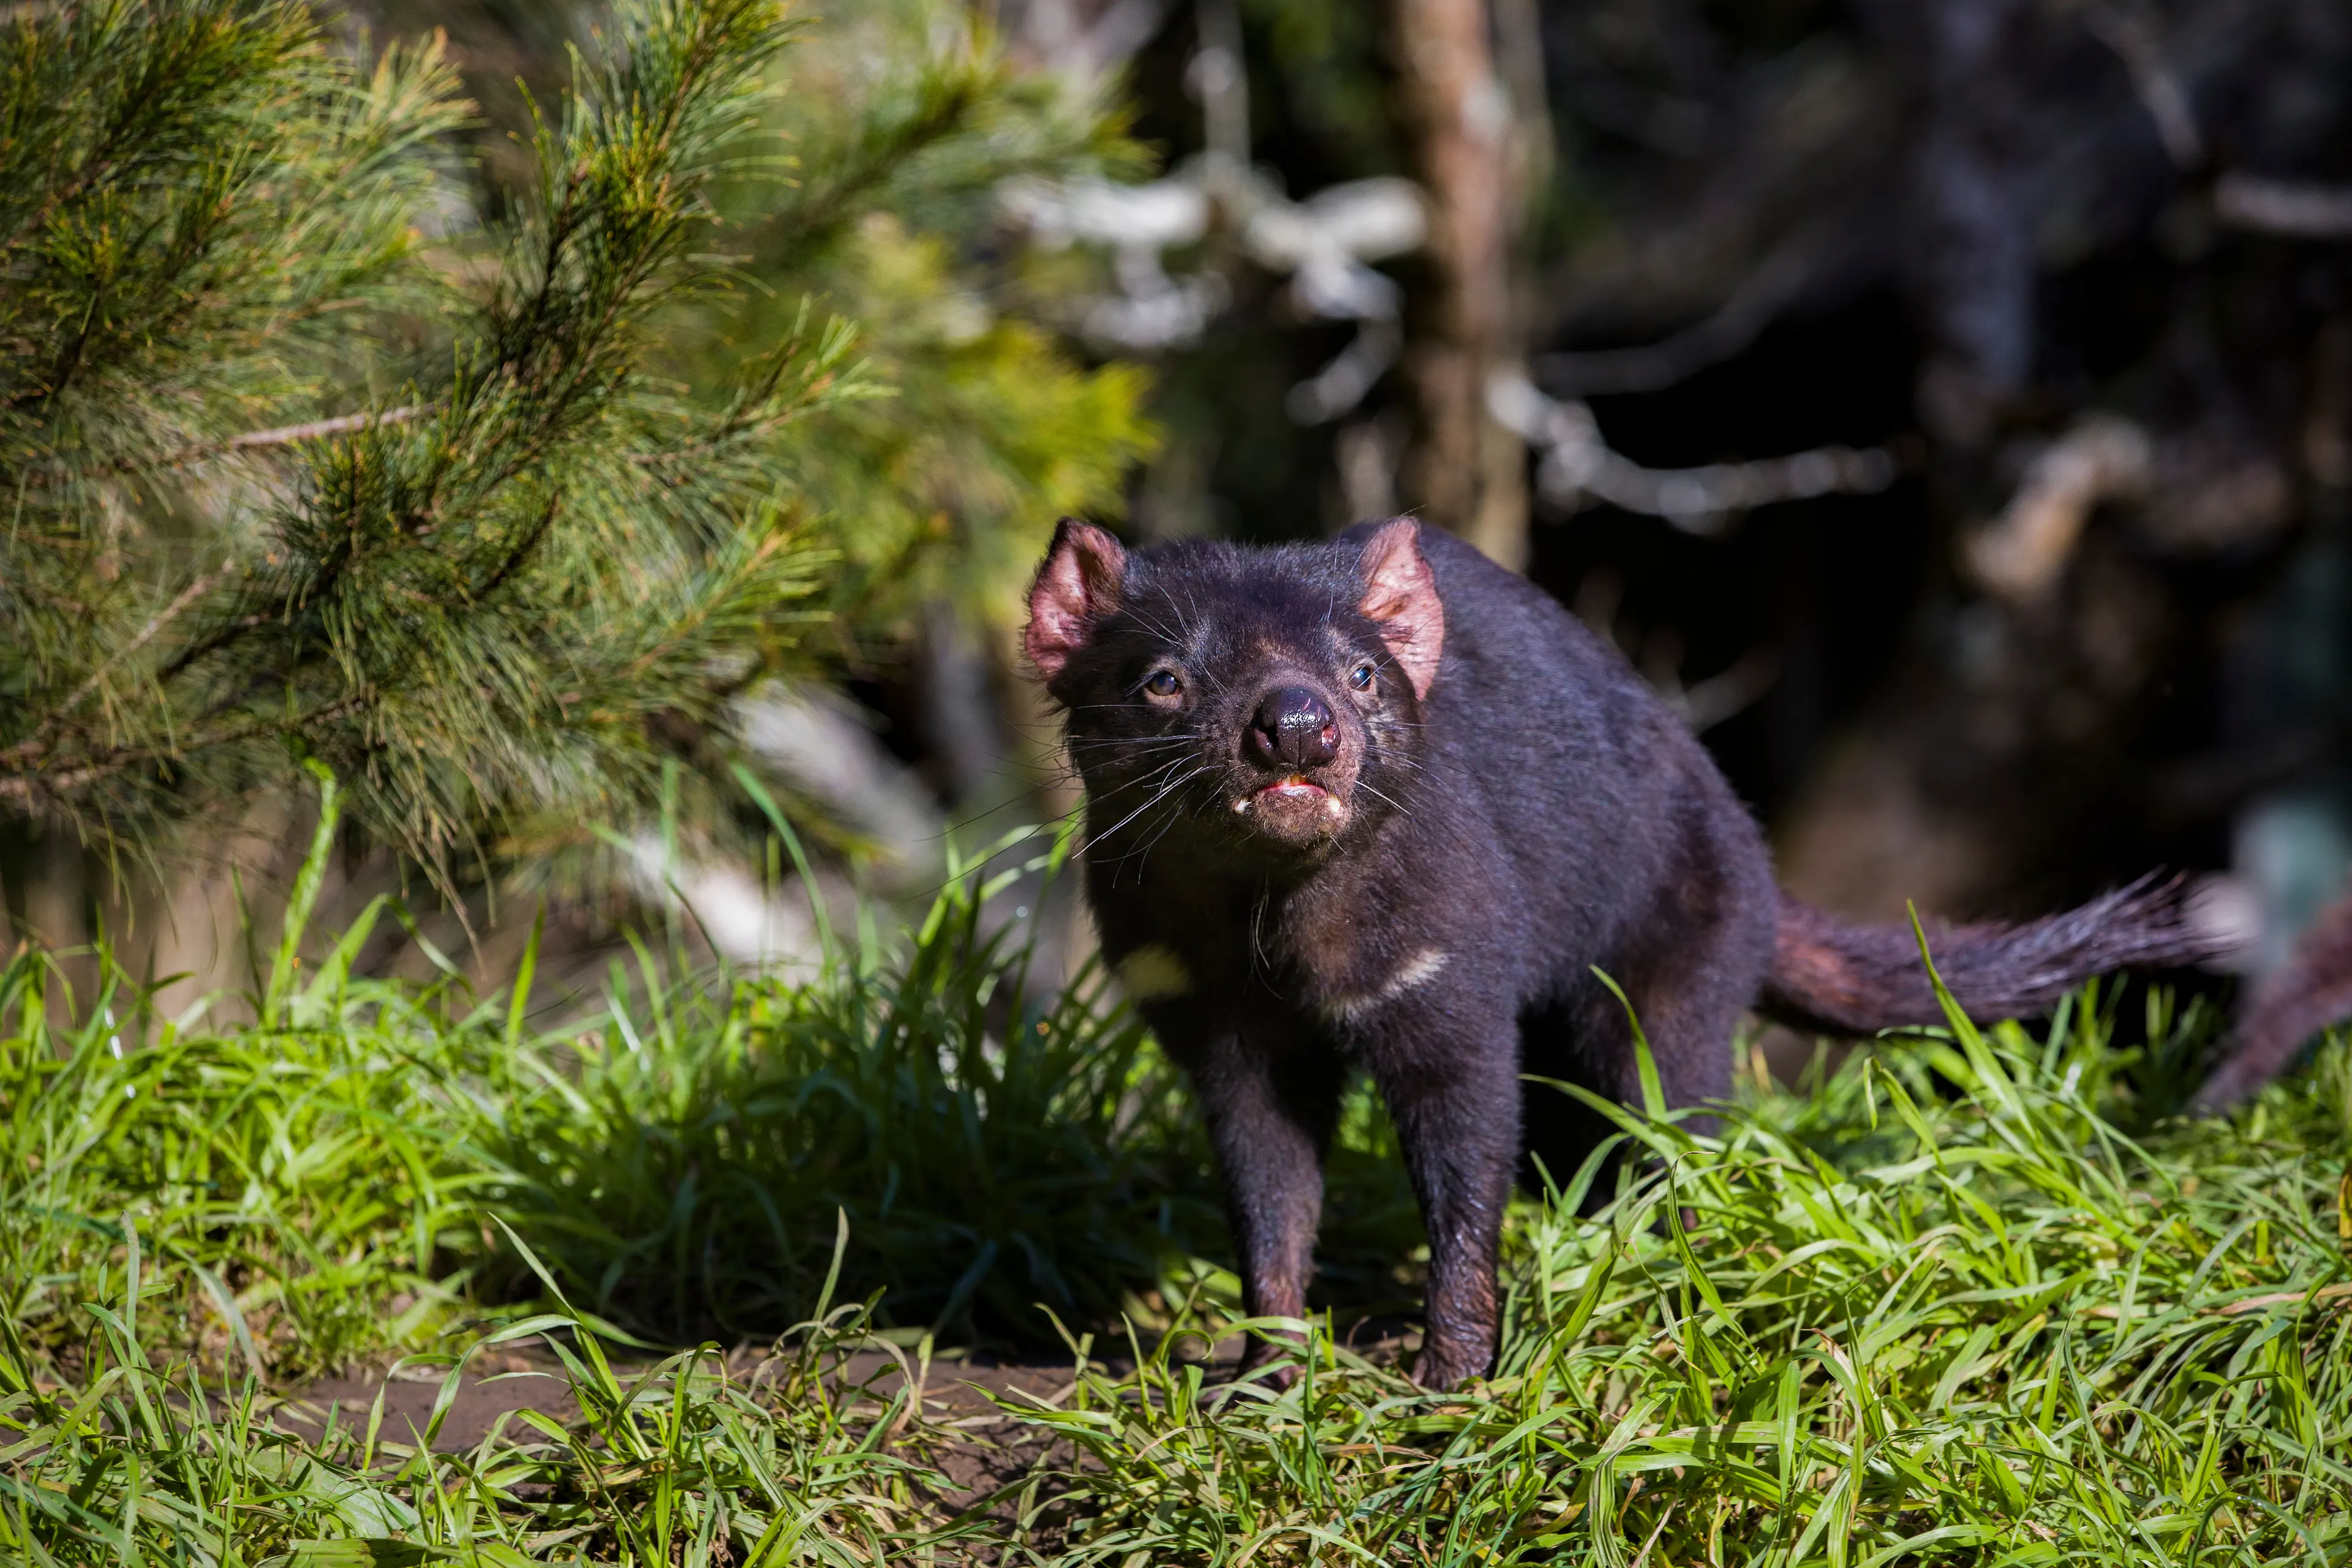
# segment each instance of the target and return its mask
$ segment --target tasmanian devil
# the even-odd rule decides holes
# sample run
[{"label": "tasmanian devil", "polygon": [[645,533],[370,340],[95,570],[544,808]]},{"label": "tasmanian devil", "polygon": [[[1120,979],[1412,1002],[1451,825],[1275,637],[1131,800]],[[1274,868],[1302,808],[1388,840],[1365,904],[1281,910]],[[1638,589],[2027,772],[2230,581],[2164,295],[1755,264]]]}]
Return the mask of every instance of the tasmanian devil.
[{"label": "tasmanian devil", "polygon": [[[1302,1315],[1322,1192],[1320,1167],[1347,1074],[1368,1069],[1389,1106],[1431,1241],[1421,1383],[1444,1388],[1487,1369],[1496,1345],[1498,1226],[1523,1148],[1564,1181],[1611,1130],[1603,1118],[1552,1088],[1522,1093],[1522,1073],[1571,1081],[1623,1102],[1639,1101],[1637,1059],[1625,1012],[1595,972],[1622,986],[1651,1043],[1667,1100],[1685,1108],[1728,1096],[1734,1026],[1745,1007],[1820,1031],[1859,1035],[1940,1017],[1908,929],[1844,925],[1780,893],[1759,830],[1700,745],[1617,653],[1538,590],[1450,537],[1403,519],[1359,526],[1328,543],[1256,548],[1191,541],[1129,553],[1104,530],[1065,520],[1033,586],[1025,650],[1066,716],[1066,741],[1087,790],[1087,889],[1107,956],[1201,1099],[1225,1182],[1249,1312]],[[2178,964],[2207,955],[2173,889],[2143,884],[2035,924],[1951,928],[1936,941],[1939,969],[1962,1005],[1985,1017],[2035,1014],[2086,976],[2116,967]]]}]

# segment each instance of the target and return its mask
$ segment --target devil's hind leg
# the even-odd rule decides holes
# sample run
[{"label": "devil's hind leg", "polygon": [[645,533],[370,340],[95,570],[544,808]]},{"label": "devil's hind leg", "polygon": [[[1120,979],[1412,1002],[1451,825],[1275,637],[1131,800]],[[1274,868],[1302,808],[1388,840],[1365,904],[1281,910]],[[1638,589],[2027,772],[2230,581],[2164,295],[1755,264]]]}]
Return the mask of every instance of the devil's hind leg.
[{"label": "devil's hind leg", "polygon": [[[1563,994],[1528,1020],[1525,1032],[1524,1073],[1575,1083],[1625,1106],[1640,1107],[1643,1098],[1633,1019],[1649,1045],[1667,1109],[1677,1110],[1727,1100],[1731,1090],[1733,1038],[1743,1010],[1754,1000],[1770,959],[1776,897],[1768,862],[1744,817],[1726,826],[1702,822],[1643,919],[1629,925],[1634,934],[1599,966],[1617,990],[1591,973],[1564,977]],[[1549,1084],[1529,1081],[1523,1088],[1530,1186],[1538,1159],[1554,1183],[1565,1188],[1594,1149],[1618,1128],[1608,1117]],[[1587,1194],[1587,1210],[1606,1202],[1617,1189],[1612,1168],[1600,1173]],[[1699,1115],[1680,1123],[1696,1133],[1712,1133],[1715,1118]]]}]

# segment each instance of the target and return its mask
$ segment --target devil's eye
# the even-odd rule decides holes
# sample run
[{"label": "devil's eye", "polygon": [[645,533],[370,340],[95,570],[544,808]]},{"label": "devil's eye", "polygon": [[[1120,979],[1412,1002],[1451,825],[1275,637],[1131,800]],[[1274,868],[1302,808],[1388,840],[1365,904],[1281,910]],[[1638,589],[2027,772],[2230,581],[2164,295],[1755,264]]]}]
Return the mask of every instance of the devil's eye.
[{"label": "devil's eye", "polygon": [[1349,684],[1355,689],[1360,690],[1369,689],[1372,684],[1375,675],[1374,667],[1368,661],[1356,666],[1349,674]]},{"label": "devil's eye", "polygon": [[1166,698],[1177,695],[1182,689],[1181,680],[1175,672],[1166,669],[1155,671],[1145,682],[1145,690],[1154,697]]}]

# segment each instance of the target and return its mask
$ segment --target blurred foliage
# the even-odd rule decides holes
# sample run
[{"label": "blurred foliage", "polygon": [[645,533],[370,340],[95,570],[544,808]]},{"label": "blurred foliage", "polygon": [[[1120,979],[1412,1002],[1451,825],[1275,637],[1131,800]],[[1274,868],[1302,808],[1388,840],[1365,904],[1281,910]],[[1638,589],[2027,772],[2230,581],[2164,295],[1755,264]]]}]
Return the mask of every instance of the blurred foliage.
[{"label": "blurred foliage", "polygon": [[[817,269],[826,298],[862,321],[884,323],[860,339],[866,369],[895,395],[839,409],[797,431],[793,446],[797,481],[827,501],[825,533],[845,566],[832,585],[850,634],[871,639],[905,637],[907,611],[929,599],[950,598],[976,624],[1002,631],[1017,625],[1024,589],[1059,515],[1118,510],[1128,465],[1152,442],[1140,411],[1147,383],[1136,367],[1117,363],[1089,371],[1075,366],[1039,327],[992,306],[988,294],[958,270],[947,240],[909,231],[894,214],[869,213]],[[756,337],[764,324],[751,318],[744,335]]]},{"label": "blurred foliage", "polygon": [[891,397],[839,408],[797,430],[791,450],[796,483],[824,506],[824,531],[846,567],[832,586],[848,634],[871,647],[905,638],[910,605],[948,597],[977,626],[1003,631],[1059,515],[1118,513],[1128,468],[1154,446],[1142,409],[1149,384],[1133,365],[1081,366],[1034,322],[999,233],[998,187],[1014,176],[1129,175],[1143,167],[1144,151],[1125,138],[1109,101],[1046,73],[1009,65],[993,34],[966,7],[941,0],[874,0],[832,10],[788,60],[775,124],[792,162],[787,183],[738,185],[726,203],[751,287],[702,352],[722,357],[777,336],[809,298],[859,322],[863,363]]}]

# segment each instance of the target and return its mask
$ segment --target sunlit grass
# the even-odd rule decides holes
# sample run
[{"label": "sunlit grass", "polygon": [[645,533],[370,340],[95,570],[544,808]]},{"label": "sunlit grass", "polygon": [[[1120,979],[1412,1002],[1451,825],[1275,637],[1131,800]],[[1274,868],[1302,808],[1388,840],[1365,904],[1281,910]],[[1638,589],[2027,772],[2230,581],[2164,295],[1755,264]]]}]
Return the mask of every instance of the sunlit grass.
[{"label": "sunlit grass", "polygon": [[[373,1407],[339,1413],[321,1437],[299,1438],[272,1417],[278,1405],[256,1377],[209,1379],[194,1364],[150,1358],[136,1320],[150,1280],[134,1231],[128,1233],[118,1299],[81,1304],[93,1328],[79,1377],[62,1387],[41,1379],[13,1339],[0,1360],[0,1550],[18,1563],[365,1565],[402,1568],[441,1560],[508,1566],[537,1561],[620,1562],[702,1567],[718,1563],[881,1562],[919,1539],[954,1540],[928,1516],[941,1481],[912,1450],[887,1451],[874,1440],[905,1415],[906,1382],[888,1396],[824,1375],[843,1352],[865,1342],[863,1309],[831,1310],[790,1335],[751,1380],[732,1376],[712,1351],[687,1352],[623,1377],[568,1310],[525,1319],[458,1352],[403,1363],[449,1368],[423,1433],[389,1431],[380,1396]],[[478,1349],[525,1334],[547,1336],[561,1356],[582,1415],[568,1424],[519,1411],[467,1453],[433,1450],[460,1372]]]},{"label": "sunlit grass", "polygon": [[[1630,1561],[1780,1563],[2342,1562],[2352,1546],[2352,1291],[2345,1160],[2352,1142],[2352,1060],[2340,1049],[2236,1126],[2168,1127],[2136,1144],[2110,1119],[2131,1109],[2107,1020],[2074,1010],[2041,1043],[2013,1026],[1982,1035],[1958,1017],[1948,1039],[1887,1047],[1860,1058],[1810,1102],[1768,1094],[1738,1110],[1717,1140],[1688,1136],[1667,1117],[1622,1116],[1628,1135],[1664,1168],[1588,1222],[1565,1206],[1521,1210],[1498,1375],[1465,1396],[1433,1396],[1318,1339],[1289,1393],[1248,1391],[1209,1411],[1200,1372],[1157,1352],[1133,1380],[1092,1377],[1049,1422],[1087,1455],[1066,1501],[1087,1560],[1312,1562]],[[2182,1043],[2161,1013],[2151,1022],[2158,1056]]]}]

